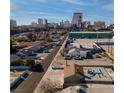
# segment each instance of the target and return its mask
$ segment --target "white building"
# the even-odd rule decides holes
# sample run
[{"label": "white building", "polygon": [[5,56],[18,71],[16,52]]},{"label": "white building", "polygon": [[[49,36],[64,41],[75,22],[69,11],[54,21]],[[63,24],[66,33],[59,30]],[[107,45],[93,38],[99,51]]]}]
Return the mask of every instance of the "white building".
[{"label": "white building", "polygon": [[69,28],[70,27],[70,23],[67,19],[64,23],[64,28]]},{"label": "white building", "polygon": [[80,27],[82,22],[82,13],[75,13],[73,14],[72,25],[76,25],[76,26]]}]

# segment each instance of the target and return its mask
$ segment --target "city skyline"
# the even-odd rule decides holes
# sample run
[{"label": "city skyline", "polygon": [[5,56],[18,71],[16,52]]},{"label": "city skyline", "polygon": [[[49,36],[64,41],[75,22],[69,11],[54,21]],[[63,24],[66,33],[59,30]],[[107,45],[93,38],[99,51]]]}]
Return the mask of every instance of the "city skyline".
[{"label": "city skyline", "polygon": [[[59,23],[62,20],[67,20],[72,21],[73,13],[76,12],[82,12],[83,14],[83,19],[89,21],[93,22],[94,21],[104,21],[108,24],[113,23],[114,21],[114,7],[113,9],[114,1],[112,0],[78,0],[59,0],[59,3],[58,0],[34,0],[36,1],[30,0],[25,0],[27,1],[20,0],[22,1],[11,0],[11,18],[15,20],[16,20],[18,25],[29,25],[32,21],[36,21],[38,18],[42,18],[42,19],[46,18],[49,22],[55,22]],[[53,2],[50,2],[51,1]]]}]

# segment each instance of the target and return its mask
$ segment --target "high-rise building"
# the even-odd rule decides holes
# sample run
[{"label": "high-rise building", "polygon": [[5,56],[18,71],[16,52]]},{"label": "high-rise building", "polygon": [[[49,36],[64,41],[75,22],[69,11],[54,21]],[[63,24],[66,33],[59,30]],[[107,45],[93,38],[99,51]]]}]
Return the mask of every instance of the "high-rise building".
[{"label": "high-rise building", "polygon": [[60,27],[62,27],[63,29],[64,25],[63,19],[60,23]]},{"label": "high-rise building", "polygon": [[95,21],[94,24],[94,29],[99,30],[100,29],[104,29],[105,27],[105,22],[103,21]]},{"label": "high-rise building", "polygon": [[64,23],[64,28],[69,28],[70,27],[70,23],[67,19]]},{"label": "high-rise building", "polygon": [[77,25],[75,26],[80,27],[82,22],[82,13],[75,13],[73,14],[72,25]]},{"label": "high-rise building", "polygon": [[44,26],[47,27],[48,23],[47,19],[44,19]]},{"label": "high-rise building", "polygon": [[10,27],[12,28],[17,26],[17,24],[16,20],[11,19],[10,22]]},{"label": "high-rise building", "polygon": [[39,28],[43,27],[43,21],[40,17],[38,20],[38,26]]}]

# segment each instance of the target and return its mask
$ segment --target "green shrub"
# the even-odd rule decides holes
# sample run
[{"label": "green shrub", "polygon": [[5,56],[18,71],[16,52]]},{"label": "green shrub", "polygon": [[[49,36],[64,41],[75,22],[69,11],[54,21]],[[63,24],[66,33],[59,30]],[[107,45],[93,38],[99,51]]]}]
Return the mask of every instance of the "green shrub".
[{"label": "green shrub", "polygon": [[50,38],[46,38],[46,41],[48,42],[52,42],[54,41]]},{"label": "green shrub", "polygon": [[10,65],[13,66],[22,66],[24,62],[23,59],[19,58],[13,61],[11,61]]},{"label": "green shrub", "polygon": [[51,85],[47,83],[44,83],[41,87],[40,89],[41,93],[56,93],[57,92],[57,88],[54,87],[58,85]]},{"label": "green shrub", "polygon": [[35,35],[31,33],[27,35],[27,36],[29,40],[34,41],[36,40],[36,35]]},{"label": "green shrub", "polygon": [[35,65],[35,61],[30,59],[27,59],[25,63],[25,66],[31,66]]}]

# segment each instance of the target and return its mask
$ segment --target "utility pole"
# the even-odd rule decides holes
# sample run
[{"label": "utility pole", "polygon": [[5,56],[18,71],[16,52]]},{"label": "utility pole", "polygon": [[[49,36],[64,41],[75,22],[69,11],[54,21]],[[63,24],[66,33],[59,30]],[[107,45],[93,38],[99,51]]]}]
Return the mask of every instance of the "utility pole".
[{"label": "utility pole", "polygon": [[66,66],[68,66],[67,63],[67,59],[66,62]]},{"label": "utility pole", "polygon": [[111,55],[113,55],[112,52],[112,44],[111,47]]},{"label": "utility pole", "polygon": [[97,44],[98,42],[98,32],[97,34]]},{"label": "utility pole", "polygon": [[110,49],[109,48],[110,44],[109,46],[110,42],[110,39],[108,39],[109,44],[108,45],[108,54]]}]

